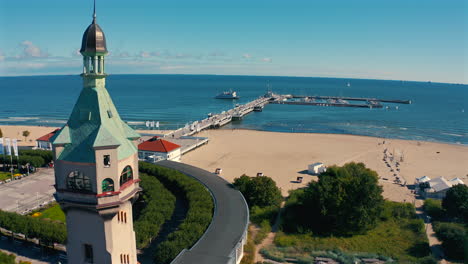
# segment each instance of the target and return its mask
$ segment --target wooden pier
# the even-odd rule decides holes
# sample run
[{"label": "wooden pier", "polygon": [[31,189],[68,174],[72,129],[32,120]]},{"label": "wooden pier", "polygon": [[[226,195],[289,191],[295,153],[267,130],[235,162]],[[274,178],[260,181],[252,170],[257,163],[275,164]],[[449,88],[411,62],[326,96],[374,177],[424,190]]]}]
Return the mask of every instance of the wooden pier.
[{"label": "wooden pier", "polygon": [[[235,120],[240,120],[246,115],[258,109],[262,109],[267,104],[309,105],[318,106],[348,107],[367,108],[383,108],[382,102],[388,103],[411,104],[411,100],[392,100],[372,98],[345,97],[329,96],[316,96],[294,95],[282,95],[269,92],[269,93],[252,101],[242,105],[236,105],[236,107],[208,117],[202,120],[196,121],[174,131],[164,135],[166,137],[178,138],[193,135],[203,130],[213,128],[219,128]],[[354,101],[357,103],[351,103],[347,101]],[[358,104],[357,101],[363,102]]]},{"label": "wooden pier", "polygon": [[322,100],[330,100],[328,99],[335,100],[358,101],[379,102],[393,103],[404,104],[412,104],[411,100],[394,100],[386,99],[368,98],[348,97],[327,96],[315,96],[295,95],[291,95],[291,98],[306,98]]},{"label": "wooden pier", "polygon": [[232,109],[213,115],[202,120],[196,121],[174,131],[164,135],[166,137],[179,138],[185,136],[190,136],[195,134],[203,130],[211,128],[218,128],[227,124],[235,120],[240,120],[246,115],[254,111],[255,106],[263,106],[271,101],[277,98],[273,96],[264,96],[266,97],[261,97],[243,105],[239,105]]}]

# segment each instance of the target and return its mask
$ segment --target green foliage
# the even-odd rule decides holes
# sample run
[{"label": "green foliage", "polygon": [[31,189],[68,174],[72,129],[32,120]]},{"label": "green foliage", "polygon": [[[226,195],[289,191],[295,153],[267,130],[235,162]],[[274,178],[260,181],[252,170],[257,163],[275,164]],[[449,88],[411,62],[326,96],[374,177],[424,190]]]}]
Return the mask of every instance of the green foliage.
[{"label": "green foliage", "polygon": [[395,219],[403,219],[407,218],[408,219],[416,218],[415,207],[410,203],[402,203],[390,201],[385,201],[383,205],[382,210],[380,217],[380,219],[386,221],[386,220]]},{"label": "green foliage", "polygon": [[35,150],[20,150],[19,153],[20,155],[33,156],[38,156],[43,158],[44,160],[44,164],[50,163],[53,159],[53,155],[52,151],[48,150],[43,150],[37,149]]},{"label": "green foliage", "polygon": [[25,216],[14,213],[8,212],[0,211],[0,227],[12,231],[12,232],[24,234],[26,237],[39,239],[43,243],[48,244],[55,243],[59,243],[64,244],[66,241],[66,229],[65,225],[53,222],[35,218],[29,216]]},{"label": "green foliage", "polygon": [[[47,164],[42,157],[38,156],[21,155],[20,153],[19,160],[20,165],[25,165],[28,163],[32,166],[37,167],[41,167],[46,165]],[[12,156],[10,159],[10,156],[6,156],[0,155],[0,163],[3,163],[10,164],[11,160],[14,167],[18,162],[18,160],[16,156]]]},{"label": "green foliage", "polygon": [[254,243],[257,245],[261,244],[262,242],[268,235],[271,231],[271,229],[272,229],[269,221],[267,220],[263,220],[260,225],[260,228],[257,233],[254,239]]},{"label": "green foliage", "polygon": [[326,172],[320,174],[318,182],[311,182],[304,192],[295,196],[296,202],[287,206],[285,212],[287,221],[283,221],[283,228],[287,231],[298,232],[301,228],[305,233],[312,229],[315,233],[348,235],[362,233],[374,227],[379,219],[382,209],[383,204],[382,189],[378,184],[378,176],[376,172],[369,169],[362,163],[347,163],[343,167],[333,166],[328,168]]},{"label": "green foliage", "polygon": [[431,198],[424,200],[424,209],[427,214],[435,220],[437,219],[441,219],[444,215],[444,211],[442,207],[442,203],[440,200],[430,199]]},{"label": "green foliage", "polygon": [[259,225],[265,220],[269,221],[271,225],[272,224],[273,224],[275,220],[279,210],[279,207],[275,206],[261,207],[255,206],[250,209],[250,221],[255,224]]},{"label": "green foliage", "polygon": [[17,257],[13,254],[7,254],[3,252],[0,251],[0,263],[5,264],[16,264],[15,260],[16,258]]},{"label": "green foliage", "polygon": [[[424,230],[424,225],[422,220],[418,219],[415,213],[415,209],[411,203],[401,203],[385,201],[381,213],[379,220],[375,228],[369,230],[364,234],[356,234],[352,236],[317,236],[306,229],[300,230],[294,234],[290,234],[279,232],[275,239],[275,245],[280,248],[288,249],[300,255],[308,252],[317,251],[340,250],[344,252],[367,252],[396,259],[401,263],[416,263],[430,254],[430,250]],[[291,192],[291,199],[300,200],[301,192]],[[287,203],[288,207],[294,206],[298,203],[292,203],[288,198]],[[287,219],[283,218],[283,223],[287,221],[295,221],[294,217]]]},{"label": "green foliage", "polygon": [[190,248],[203,234],[210,223],[212,218],[214,204],[211,196],[208,190],[200,183],[196,180],[175,170],[164,168],[150,163],[140,162],[139,166],[140,171],[156,177],[173,193],[178,193],[184,196],[188,202],[188,211],[185,219],[179,226],[177,230],[169,235],[165,241],[158,245],[155,256],[155,263],[169,263],[173,259],[185,248]]},{"label": "green foliage", "polygon": [[30,132],[26,130],[22,132],[23,137],[25,137],[25,140],[28,136],[29,138]]},{"label": "green foliage", "polygon": [[58,203],[53,203],[48,206],[47,207],[37,211],[32,212],[30,215],[32,215],[36,212],[40,212],[41,214],[38,218],[44,219],[48,219],[61,222],[64,223],[66,222],[66,217],[64,213],[61,209]]},{"label": "green foliage", "polygon": [[247,242],[244,246],[244,255],[240,263],[241,264],[254,264],[255,256],[256,252],[255,251],[256,249],[255,244],[253,240],[253,235],[251,230],[249,227],[248,233],[248,237]]},{"label": "green foliage", "polygon": [[243,195],[248,203],[249,207],[259,206],[260,207],[275,206],[279,207],[283,198],[281,194],[281,190],[277,187],[275,182],[269,177],[265,176],[251,177],[244,175],[243,174],[240,178],[235,178],[233,184]]},{"label": "green foliage", "polygon": [[442,246],[446,255],[450,258],[458,260],[467,260],[465,254],[465,247],[468,247],[468,233],[466,229],[463,225],[454,223],[449,223],[435,222],[433,225],[437,238],[442,241]]},{"label": "green foliage", "polygon": [[154,239],[158,234],[163,224],[170,219],[175,208],[176,197],[162,185],[162,183],[156,178],[143,173],[141,173],[140,176],[141,182],[140,184],[143,189],[142,200],[144,204],[140,215],[136,221],[135,220],[134,228],[136,235],[136,240],[137,248],[141,249],[148,246],[152,239]]},{"label": "green foliage", "polygon": [[447,192],[445,197],[442,202],[442,206],[447,212],[450,216],[458,218],[462,220],[466,223],[468,223],[468,186],[462,184],[458,184],[450,188]]}]

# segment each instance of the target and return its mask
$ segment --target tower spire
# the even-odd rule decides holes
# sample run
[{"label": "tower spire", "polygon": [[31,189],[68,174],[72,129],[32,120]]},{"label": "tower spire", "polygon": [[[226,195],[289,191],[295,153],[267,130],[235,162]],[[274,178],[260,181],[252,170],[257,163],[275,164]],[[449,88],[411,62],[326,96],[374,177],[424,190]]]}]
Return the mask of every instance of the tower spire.
[{"label": "tower spire", "polygon": [[93,15],[93,23],[95,23],[96,19],[96,0],[94,0],[94,4]]}]

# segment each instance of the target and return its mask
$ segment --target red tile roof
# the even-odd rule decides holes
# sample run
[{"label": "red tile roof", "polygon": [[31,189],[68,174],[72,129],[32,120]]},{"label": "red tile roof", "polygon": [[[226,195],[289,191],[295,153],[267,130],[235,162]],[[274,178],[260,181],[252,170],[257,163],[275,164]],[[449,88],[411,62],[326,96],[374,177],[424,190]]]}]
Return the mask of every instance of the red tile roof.
[{"label": "red tile roof", "polygon": [[54,136],[60,129],[57,129],[41,137],[36,139],[36,141],[45,141],[49,142],[50,138]]},{"label": "red tile roof", "polygon": [[181,147],[181,146],[163,139],[158,139],[158,137],[154,137],[138,145],[138,150],[145,151],[160,152],[167,153]]}]

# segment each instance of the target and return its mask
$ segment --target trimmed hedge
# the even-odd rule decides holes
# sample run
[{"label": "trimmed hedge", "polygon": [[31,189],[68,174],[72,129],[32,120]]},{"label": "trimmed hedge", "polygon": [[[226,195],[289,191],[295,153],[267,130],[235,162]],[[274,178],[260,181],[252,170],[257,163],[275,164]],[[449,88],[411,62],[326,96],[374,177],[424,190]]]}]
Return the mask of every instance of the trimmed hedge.
[{"label": "trimmed hedge", "polygon": [[10,212],[0,211],[0,227],[6,229],[15,233],[19,233],[23,234],[28,238],[35,238],[40,239],[41,243],[48,244],[56,243],[65,244],[67,237],[66,230],[66,226],[63,224],[39,219],[28,216],[24,216],[19,214]]},{"label": "trimmed hedge", "polygon": [[183,222],[179,225],[178,230],[170,234],[165,241],[158,245],[156,249],[155,260],[156,263],[170,263],[183,249],[192,247],[203,234],[211,222],[213,214],[213,200],[208,190],[200,183],[196,180],[175,170],[161,167],[150,163],[140,162],[139,166],[140,171],[157,177],[162,183],[174,193],[182,194],[188,200],[188,211],[186,217]]},{"label": "trimmed hedge", "polygon": [[134,225],[134,229],[136,234],[136,244],[139,249],[147,247],[158,234],[163,224],[170,219],[174,211],[176,199],[172,193],[164,187],[162,183],[156,178],[143,173],[140,174],[141,184],[140,184],[143,189],[142,198],[144,202],[144,207]]}]

